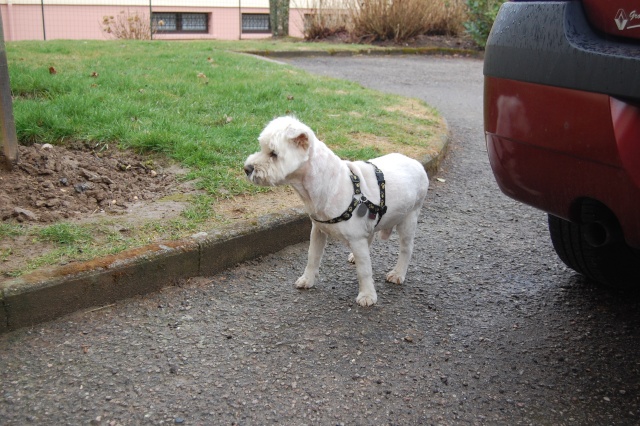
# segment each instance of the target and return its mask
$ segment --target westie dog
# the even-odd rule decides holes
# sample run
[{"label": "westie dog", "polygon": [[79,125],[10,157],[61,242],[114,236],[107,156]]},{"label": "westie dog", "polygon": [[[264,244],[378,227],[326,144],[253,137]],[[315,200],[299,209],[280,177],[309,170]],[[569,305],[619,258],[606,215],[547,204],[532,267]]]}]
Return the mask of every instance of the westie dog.
[{"label": "westie dog", "polygon": [[293,117],[287,116],[273,119],[259,135],[260,151],[249,156],[245,162],[244,169],[249,180],[261,186],[291,185],[299,194],[312,221],[308,262],[303,275],[295,282],[296,288],[309,288],[314,287],[328,235],[346,242],[352,252],[349,256],[349,262],[355,262],[359,284],[359,293],[356,300],[361,306],[369,306],[378,302],[374,285],[370,255],[370,246],[377,231],[386,241],[395,227],[399,235],[400,252],[397,264],[386,276],[387,281],[399,284],[404,282],[412,252],[419,213],[427,194],[429,182],[425,169],[419,162],[399,154],[390,154],[365,162],[361,161],[351,162],[342,160],[317,138],[310,128]]}]

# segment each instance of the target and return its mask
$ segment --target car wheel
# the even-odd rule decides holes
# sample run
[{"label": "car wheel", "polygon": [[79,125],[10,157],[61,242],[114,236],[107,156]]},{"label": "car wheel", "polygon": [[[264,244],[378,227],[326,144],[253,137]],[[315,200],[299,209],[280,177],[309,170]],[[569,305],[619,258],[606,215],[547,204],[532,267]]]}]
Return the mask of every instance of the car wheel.
[{"label": "car wheel", "polygon": [[570,268],[590,279],[610,287],[620,289],[628,289],[636,287],[640,284],[640,254],[625,243],[615,217],[607,209],[596,204],[588,204],[583,208],[582,217],[582,223],[574,223],[548,214],[548,221],[552,244],[560,259]]}]

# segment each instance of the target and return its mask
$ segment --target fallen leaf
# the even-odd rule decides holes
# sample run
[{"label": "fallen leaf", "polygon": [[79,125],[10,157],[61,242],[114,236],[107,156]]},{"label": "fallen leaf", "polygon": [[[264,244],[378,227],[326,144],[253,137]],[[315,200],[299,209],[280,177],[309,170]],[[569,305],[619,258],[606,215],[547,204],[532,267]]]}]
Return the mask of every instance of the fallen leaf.
[{"label": "fallen leaf", "polygon": [[56,74],[57,72],[57,70],[52,66],[50,67],[49,68],[49,73],[52,74]]},{"label": "fallen leaf", "polygon": [[446,181],[444,178],[436,178],[437,181],[443,183]]}]

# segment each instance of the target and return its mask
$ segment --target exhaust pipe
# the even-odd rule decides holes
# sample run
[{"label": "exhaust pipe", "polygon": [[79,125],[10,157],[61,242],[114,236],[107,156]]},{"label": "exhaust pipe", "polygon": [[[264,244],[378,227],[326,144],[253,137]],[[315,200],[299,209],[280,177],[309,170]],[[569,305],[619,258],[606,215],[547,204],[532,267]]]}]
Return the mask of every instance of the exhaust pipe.
[{"label": "exhaust pipe", "polygon": [[617,220],[611,211],[603,205],[593,202],[587,202],[583,205],[582,214],[582,222],[581,226],[584,239],[590,246],[597,248],[623,241],[623,235]]}]

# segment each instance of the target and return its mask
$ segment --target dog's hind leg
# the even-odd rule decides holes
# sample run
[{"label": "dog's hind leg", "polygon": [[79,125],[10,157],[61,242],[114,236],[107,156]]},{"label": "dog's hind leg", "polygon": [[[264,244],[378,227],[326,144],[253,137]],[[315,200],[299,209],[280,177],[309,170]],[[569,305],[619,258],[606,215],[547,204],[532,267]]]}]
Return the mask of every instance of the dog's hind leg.
[{"label": "dog's hind leg", "polygon": [[369,247],[369,240],[364,238],[354,241],[350,241],[349,244],[354,256],[359,284],[359,293],[356,299],[357,303],[362,306],[371,306],[377,302],[377,296],[374,285],[372,270]]},{"label": "dog's hind leg", "polygon": [[303,275],[296,281],[295,286],[298,288],[310,288],[315,285],[315,281],[318,275],[320,265],[327,239],[327,234],[323,233],[313,222],[310,237],[310,243],[308,253],[308,261]]},{"label": "dog's hind leg", "polygon": [[387,274],[386,279],[389,282],[400,284],[404,282],[409,263],[412,255],[414,244],[414,238],[417,226],[417,223],[420,210],[416,209],[407,215],[403,222],[399,223],[396,228],[399,238],[399,255],[398,260],[394,268]]}]

